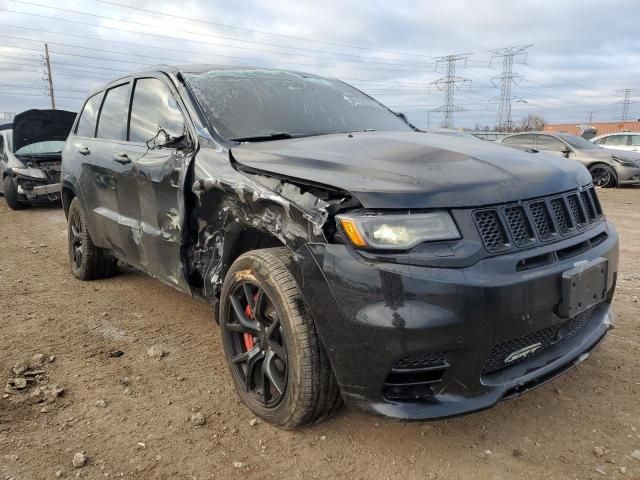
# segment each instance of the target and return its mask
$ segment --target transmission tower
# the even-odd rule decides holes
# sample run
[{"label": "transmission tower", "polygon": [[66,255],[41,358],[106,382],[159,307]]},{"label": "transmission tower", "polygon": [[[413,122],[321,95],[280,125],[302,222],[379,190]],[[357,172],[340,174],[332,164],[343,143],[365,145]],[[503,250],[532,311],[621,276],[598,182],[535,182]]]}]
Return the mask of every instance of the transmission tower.
[{"label": "transmission tower", "polygon": [[628,120],[629,114],[629,105],[639,103],[631,99],[633,96],[640,95],[640,89],[636,88],[629,88],[625,89],[621,89],[616,91],[617,96],[623,96],[623,100],[616,104],[622,104],[622,109],[621,120],[624,121]]},{"label": "transmission tower", "polygon": [[523,57],[522,63],[526,62],[526,50],[532,45],[525,45],[489,50],[492,54],[490,66],[494,59],[502,59],[502,70],[501,74],[491,79],[494,86],[500,89],[499,105],[496,123],[499,130],[506,131],[510,131],[512,127],[511,105],[512,97],[511,91],[512,85],[518,85],[524,76],[513,73],[514,58],[519,57]]},{"label": "transmission tower", "polygon": [[445,97],[445,103],[432,111],[437,112],[443,112],[444,116],[441,125],[444,128],[453,128],[453,112],[464,110],[454,104],[454,93],[456,89],[467,85],[470,81],[469,79],[457,76],[455,73],[458,62],[463,62],[463,67],[471,53],[457,54],[439,57],[435,57],[436,65],[436,70],[441,64],[446,64],[446,76],[440,78],[430,84],[436,86],[439,90],[444,91]]}]

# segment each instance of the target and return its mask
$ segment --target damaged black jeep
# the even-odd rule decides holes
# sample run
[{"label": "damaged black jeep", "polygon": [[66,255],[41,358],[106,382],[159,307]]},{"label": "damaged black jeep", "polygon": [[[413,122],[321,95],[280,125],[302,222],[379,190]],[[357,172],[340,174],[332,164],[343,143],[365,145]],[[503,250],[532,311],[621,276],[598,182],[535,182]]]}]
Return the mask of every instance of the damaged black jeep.
[{"label": "damaged black jeep", "polygon": [[12,123],[0,125],[0,173],[1,177],[0,192],[4,195],[7,205],[13,209],[20,209],[31,204],[60,201],[60,180],[61,150],[75,120],[76,113],[62,110],[40,110],[32,109],[15,116]]},{"label": "damaged black jeep", "polygon": [[227,361],[240,398],[259,416],[280,427],[290,428],[324,419],[339,408],[343,400],[376,413],[402,419],[435,419],[484,409],[552,379],[588,356],[612,325],[611,305],[618,265],[618,239],[615,228],[605,219],[588,171],[579,164],[532,155],[487,142],[420,132],[370,97],[340,81],[296,72],[204,66],[164,67],[122,78],[89,96],[63,149],[62,200],[68,218],[69,254],[73,275],[86,281],[115,274],[117,261],[125,262],[172,286],[211,303],[220,327]]}]

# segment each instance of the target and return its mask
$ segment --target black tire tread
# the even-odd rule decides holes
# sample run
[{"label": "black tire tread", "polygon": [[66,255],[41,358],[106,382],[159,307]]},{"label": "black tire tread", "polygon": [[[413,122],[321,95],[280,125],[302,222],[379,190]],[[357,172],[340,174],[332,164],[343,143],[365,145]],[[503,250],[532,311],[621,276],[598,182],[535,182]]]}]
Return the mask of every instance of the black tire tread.
[{"label": "black tire tread", "polygon": [[7,205],[13,210],[19,210],[24,209],[27,205],[18,198],[17,186],[15,182],[12,177],[7,175],[3,180],[3,192]]},{"label": "black tire tread", "polygon": [[301,354],[302,367],[296,382],[303,393],[291,410],[291,415],[285,423],[278,425],[286,430],[322,421],[335,413],[342,405],[342,397],[327,356],[316,332],[313,320],[293,277],[286,266],[291,254],[288,249],[282,247],[256,250],[245,253],[235,261],[248,258],[253,264],[259,264],[266,268],[274,282],[281,291],[292,326],[303,346]]},{"label": "black tire tread", "polygon": [[108,278],[114,276],[117,272],[117,260],[111,256],[108,252],[94,245],[87,228],[79,201],[77,197],[72,199],[69,208],[69,213],[68,218],[70,219],[75,209],[78,209],[82,220],[82,229],[81,233],[83,244],[86,247],[83,253],[84,260],[84,264],[77,273],[72,267],[73,275],[82,280],[92,280]]}]

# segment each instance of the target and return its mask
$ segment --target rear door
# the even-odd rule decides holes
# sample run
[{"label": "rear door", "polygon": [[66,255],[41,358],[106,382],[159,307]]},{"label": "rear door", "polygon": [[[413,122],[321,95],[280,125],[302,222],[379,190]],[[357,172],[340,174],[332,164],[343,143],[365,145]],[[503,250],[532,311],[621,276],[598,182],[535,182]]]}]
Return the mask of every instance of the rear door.
[{"label": "rear door", "polygon": [[112,86],[106,89],[97,119],[95,138],[87,147],[89,152],[78,152],[85,157],[83,165],[85,171],[83,191],[87,192],[85,203],[93,218],[91,234],[100,240],[98,245],[112,250],[133,265],[137,265],[140,232],[138,227],[137,218],[140,211],[137,192],[137,183],[135,177],[134,164],[126,155],[126,123],[130,94],[130,82],[126,81]]},{"label": "rear door", "polygon": [[183,149],[154,147],[154,140],[162,130],[172,137],[182,137],[186,131],[185,116],[179,102],[179,97],[169,80],[163,76],[138,78],[134,80],[128,129],[128,140],[125,153],[135,162],[140,228],[140,264],[147,273],[187,292],[188,285],[183,275],[181,257],[182,231],[184,221],[184,185],[189,156]]}]

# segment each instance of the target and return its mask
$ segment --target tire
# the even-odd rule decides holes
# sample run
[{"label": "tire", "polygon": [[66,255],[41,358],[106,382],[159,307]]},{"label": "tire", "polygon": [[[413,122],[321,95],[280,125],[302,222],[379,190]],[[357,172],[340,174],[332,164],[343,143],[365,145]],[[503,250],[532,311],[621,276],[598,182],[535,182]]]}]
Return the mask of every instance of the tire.
[{"label": "tire", "polygon": [[117,270],[117,260],[110,255],[107,251],[94,245],[89,234],[79,200],[74,197],[69,206],[68,219],[68,246],[69,258],[72,272],[75,277],[81,280],[91,280],[107,278],[116,274]]},{"label": "tire", "polygon": [[[220,304],[220,326],[225,355],[238,395],[248,408],[265,421],[283,429],[291,429],[320,421],[332,415],[342,406],[342,400],[338,385],[306,304],[294,279],[286,266],[290,259],[290,252],[285,248],[272,248],[251,251],[240,256],[231,266],[224,280]],[[254,375],[246,375],[249,370]]]},{"label": "tire", "polygon": [[592,180],[594,185],[604,188],[612,188],[617,186],[617,176],[615,170],[610,166],[606,164],[602,163],[597,163],[589,167],[589,170],[592,176]]},{"label": "tire", "polygon": [[5,200],[8,206],[13,210],[19,210],[25,208],[26,204],[19,199],[18,188],[17,184],[13,177],[7,175],[3,181],[3,189]]}]

